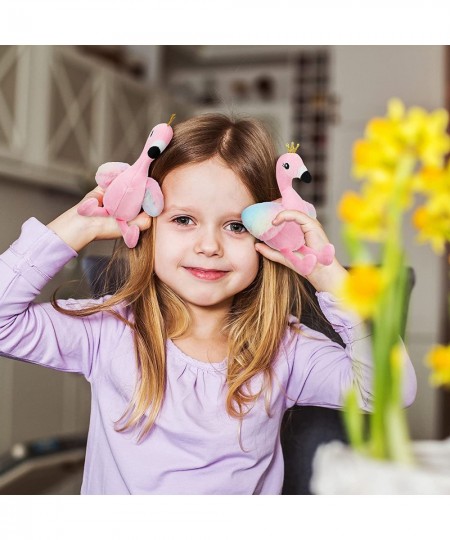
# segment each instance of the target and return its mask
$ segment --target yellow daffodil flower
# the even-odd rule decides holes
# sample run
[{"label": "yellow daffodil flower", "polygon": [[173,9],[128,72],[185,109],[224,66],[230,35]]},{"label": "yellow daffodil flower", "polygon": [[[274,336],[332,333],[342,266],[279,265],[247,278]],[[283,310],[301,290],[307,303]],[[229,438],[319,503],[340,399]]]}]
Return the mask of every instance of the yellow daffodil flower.
[{"label": "yellow daffodil flower", "polygon": [[363,238],[374,241],[381,241],[384,229],[383,224],[384,208],[383,204],[376,204],[375,201],[366,198],[355,192],[347,191],[342,197],[338,207],[338,214],[341,220],[347,224],[351,228],[353,233],[356,237]]},{"label": "yellow daffodil flower", "polygon": [[344,282],[340,291],[340,295],[348,306],[353,309],[364,319],[371,317],[374,313],[381,294],[384,289],[386,283],[386,279],[381,269],[373,266],[365,265],[367,266],[356,266],[350,269],[347,277]]},{"label": "yellow daffodil flower", "polygon": [[383,176],[383,172],[394,172],[400,159],[405,156],[416,156],[422,166],[441,167],[443,158],[450,149],[450,138],[446,131],[448,120],[448,113],[443,109],[439,109],[429,114],[423,109],[415,106],[406,112],[401,101],[394,99],[389,102],[387,118],[375,118],[368,123],[365,134],[365,139],[357,141],[354,146],[353,159],[353,174],[358,178],[366,177],[370,181],[376,181]]},{"label": "yellow daffodil flower", "polygon": [[425,205],[418,207],[413,214],[413,224],[419,232],[417,239],[422,243],[429,242],[434,250],[438,255],[442,255],[444,251],[446,242],[450,242],[450,192],[446,194],[440,194],[430,197]]},{"label": "yellow daffodil flower", "polygon": [[428,353],[426,357],[426,364],[431,368],[432,372],[430,376],[430,382],[434,385],[443,385],[450,386],[450,345],[445,346],[443,345],[435,345]]},{"label": "yellow daffodil flower", "polygon": [[425,195],[442,194],[446,194],[450,193],[450,162],[444,170],[442,167],[430,167],[430,166],[422,168],[413,178],[414,190]]},{"label": "yellow daffodil flower", "polygon": [[421,130],[418,135],[417,146],[418,157],[425,166],[442,166],[443,162],[443,158],[450,149],[450,139],[446,132],[446,128],[448,121],[448,112],[442,109],[439,109],[422,118]]}]

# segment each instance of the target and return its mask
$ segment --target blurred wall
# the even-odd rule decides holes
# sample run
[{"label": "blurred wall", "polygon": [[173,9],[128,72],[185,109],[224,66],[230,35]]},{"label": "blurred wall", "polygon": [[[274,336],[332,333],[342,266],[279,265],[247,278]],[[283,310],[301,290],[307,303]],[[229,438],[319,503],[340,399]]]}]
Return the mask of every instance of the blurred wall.
[{"label": "blurred wall", "polygon": [[[0,452],[4,451],[11,445],[16,442],[63,433],[82,431],[86,429],[88,420],[90,401],[88,384],[84,379],[76,375],[62,373],[32,365],[1,358],[0,363]],[[18,237],[22,223],[32,216],[47,224],[58,215],[78,202],[77,197],[6,179],[0,177],[0,251],[3,252]],[[77,264],[72,264],[61,272],[43,291],[40,300],[47,300],[55,288],[61,283],[78,275],[79,271]]]},{"label": "blurred wall", "polygon": [[[328,198],[325,210],[327,232],[337,247],[339,255],[344,263],[346,257],[339,236],[340,226],[335,214],[336,205],[345,188],[354,188],[350,172],[351,148],[353,141],[362,135],[365,123],[371,116],[384,114],[387,100],[394,96],[402,98],[407,105],[420,105],[430,109],[444,105],[444,47],[330,47],[332,55],[332,71],[331,90],[339,98],[338,121],[330,127],[328,175],[329,179]],[[81,378],[72,374],[64,374],[0,358],[0,453],[15,442],[58,433],[67,433],[87,430],[90,400],[88,384]],[[428,373],[422,362],[424,352],[437,338],[440,299],[440,270],[437,261],[427,248],[418,248],[413,245],[412,234],[408,233],[408,242],[411,246],[411,262],[417,273],[417,285],[412,298],[408,334],[413,359],[419,378],[419,394],[416,402],[409,411],[413,433],[416,438],[434,438],[437,434],[438,410],[436,394],[427,384]],[[80,200],[78,196],[0,176],[0,251],[6,249],[19,234],[21,224],[31,215],[46,223]],[[147,82],[152,87],[168,76],[161,47],[133,47],[133,53],[142,55],[148,65]],[[60,273],[39,298],[44,301],[58,284],[81,275],[78,259]],[[111,249],[111,243],[98,243],[90,248],[91,252],[108,253]],[[234,45],[230,51],[236,58],[236,69],[240,69],[238,48]],[[270,48],[265,47],[265,54],[273,60]],[[225,56],[227,47],[221,47],[222,52]],[[184,113],[189,114],[186,103]],[[258,65],[265,59],[258,58]],[[424,310],[423,305],[432,306]]]}]

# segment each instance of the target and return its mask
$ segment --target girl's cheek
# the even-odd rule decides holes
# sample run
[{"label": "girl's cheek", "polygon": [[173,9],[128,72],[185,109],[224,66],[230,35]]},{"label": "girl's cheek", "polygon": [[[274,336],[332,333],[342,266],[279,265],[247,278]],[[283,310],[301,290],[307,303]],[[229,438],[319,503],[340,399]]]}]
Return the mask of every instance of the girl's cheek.
[{"label": "girl's cheek", "polygon": [[255,248],[256,240],[257,239],[252,236],[249,236],[248,240],[246,243],[246,249],[252,252],[255,252]]},{"label": "girl's cheek", "polygon": [[162,223],[156,233],[156,240],[160,239],[161,241],[166,242],[170,240],[171,238],[175,238],[178,236],[174,230],[170,227],[170,224]]}]

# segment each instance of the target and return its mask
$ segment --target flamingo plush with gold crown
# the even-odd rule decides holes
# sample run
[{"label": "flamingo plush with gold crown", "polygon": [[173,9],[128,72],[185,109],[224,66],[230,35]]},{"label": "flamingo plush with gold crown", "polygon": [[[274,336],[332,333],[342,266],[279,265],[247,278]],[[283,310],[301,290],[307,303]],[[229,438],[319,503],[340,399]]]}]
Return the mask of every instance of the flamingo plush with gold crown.
[{"label": "flamingo plush with gold crown", "polygon": [[251,234],[271,247],[281,252],[287,260],[289,260],[300,274],[306,276],[312,272],[317,263],[325,265],[330,265],[334,258],[335,250],[332,244],[325,245],[319,252],[305,245],[305,237],[300,225],[294,222],[285,222],[275,226],[271,222],[282,210],[298,210],[316,219],[316,212],[314,206],[302,199],[300,195],[295,191],[292,185],[294,178],[309,183],[311,180],[311,176],[301,158],[296,152],[299,146],[293,143],[287,145],[288,153],[284,154],[277,160],[276,169],[276,178],[282,197],[280,202],[274,201],[255,204],[245,208],[241,215],[243,224]]},{"label": "flamingo plush with gold crown", "polygon": [[115,218],[119,226],[126,245],[130,248],[136,247],[140,233],[138,225],[131,225],[127,223],[137,217],[142,207],[148,215],[155,217],[162,212],[164,203],[163,196],[159,184],[152,178],[148,174],[150,164],[163,152],[173,138],[173,130],[170,125],[174,118],[174,113],[168,123],[162,123],[157,125],[151,130],[141,154],[133,165],[120,162],[109,162],[100,166],[95,177],[97,184],[104,189],[103,206],[99,207],[97,198],[89,198],[78,206],[77,210],[80,215],[87,216],[111,216]]}]

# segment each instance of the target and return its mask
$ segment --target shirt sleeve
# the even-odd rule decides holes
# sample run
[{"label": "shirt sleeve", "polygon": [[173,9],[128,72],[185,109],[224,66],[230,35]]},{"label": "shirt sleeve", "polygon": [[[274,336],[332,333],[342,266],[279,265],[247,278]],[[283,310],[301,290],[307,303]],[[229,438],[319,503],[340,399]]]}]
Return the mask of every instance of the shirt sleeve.
[{"label": "shirt sleeve", "polygon": [[[352,386],[356,387],[360,407],[366,411],[371,411],[373,404],[372,382],[373,378],[372,345],[370,330],[362,320],[348,311],[337,298],[329,293],[316,293],[322,311],[334,329],[340,335],[345,345],[345,349],[321,333],[301,324],[298,325],[300,332],[291,351],[292,368],[287,387],[287,408],[295,404],[339,408],[343,406],[346,394]],[[415,372],[406,349],[402,343],[404,366],[403,389],[403,398],[405,407],[411,405],[415,398],[417,386]]]},{"label": "shirt sleeve", "polygon": [[[98,350],[104,313],[100,312],[88,317],[72,317],[59,313],[48,303],[37,304],[33,302],[44,286],[71,258],[78,256],[76,252],[50,229],[33,217],[23,223],[21,235],[0,258],[0,355],[68,372],[76,372],[84,375],[89,380],[91,374],[93,362]],[[80,308],[89,303],[98,302],[103,300],[76,300],[71,299],[57,301],[61,306],[70,309]]]}]

